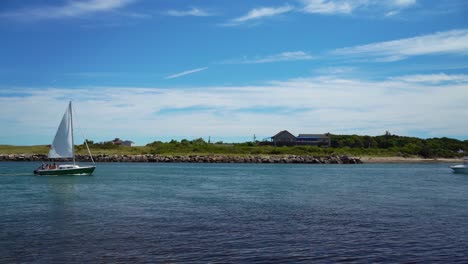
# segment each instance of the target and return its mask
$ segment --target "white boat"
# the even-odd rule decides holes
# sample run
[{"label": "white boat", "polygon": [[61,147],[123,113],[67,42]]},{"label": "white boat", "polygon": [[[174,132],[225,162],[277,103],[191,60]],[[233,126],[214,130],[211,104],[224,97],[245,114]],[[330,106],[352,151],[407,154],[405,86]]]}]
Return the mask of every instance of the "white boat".
[{"label": "white boat", "polygon": [[451,166],[450,167],[453,171],[454,173],[467,174],[468,174],[468,166],[467,162],[468,160],[468,156],[466,156],[465,155],[463,164],[462,164]]},{"label": "white boat", "polygon": [[93,164],[92,166],[78,166],[75,161],[74,142],[73,125],[72,102],[70,101],[57,131],[50,149],[48,155],[49,158],[73,158],[73,164],[65,164],[46,166],[44,164],[35,170],[34,169],[34,174],[41,175],[91,175],[94,171],[96,167],[90,151],[86,141],[85,142],[89,155]]}]

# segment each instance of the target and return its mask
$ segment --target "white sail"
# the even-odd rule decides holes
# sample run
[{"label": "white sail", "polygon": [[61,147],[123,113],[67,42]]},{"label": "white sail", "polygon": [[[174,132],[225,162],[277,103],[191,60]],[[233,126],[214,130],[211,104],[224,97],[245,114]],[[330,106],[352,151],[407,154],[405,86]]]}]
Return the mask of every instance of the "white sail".
[{"label": "white sail", "polygon": [[71,102],[65,113],[60,124],[48,155],[49,158],[69,158],[74,156],[73,147],[72,123],[71,108]]}]

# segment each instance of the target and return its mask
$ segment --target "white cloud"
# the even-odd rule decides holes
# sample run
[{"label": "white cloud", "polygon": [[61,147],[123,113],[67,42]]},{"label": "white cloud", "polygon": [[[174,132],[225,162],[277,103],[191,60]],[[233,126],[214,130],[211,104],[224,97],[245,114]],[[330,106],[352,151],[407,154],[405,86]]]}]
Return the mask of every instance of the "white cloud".
[{"label": "white cloud", "polygon": [[0,140],[12,134],[21,137],[39,137],[41,143],[48,143],[52,138],[68,99],[74,99],[78,118],[85,135],[94,140],[107,140],[118,136],[143,144],[163,138],[182,136],[191,137],[210,136],[222,139],[231,137],[270,136],[283,129],[296,133],[352,133],[376,135],[382,134],[387,130],[400,135],[411,135],[412,131],[422,131],[432,136],[467,136],[468,123],[458,121],[467,119],[468,83],[466,76],[458,77],[449,74],[449,79],[460,79],[464,81],[433,84],[429,82],[411,81],[409,76],[396,77],[390,80],[382,81],[324,76],[309,78],[300,78],[254,86],[234,86],[175,88],[146,88],[130,87],[126,88],[98,87],[69,89],[59,88],[18,90],[25,94],[16,96],[10,91],[0,90],[0,104],[2,108]]},{"label": "white cloud", "polygon": [[394,16],[398,14],[404,9],[412,6],[416,4],[416,0],[389,0],[385,1],[375,0],[297,0],[301,4],[298,6],[287,5],[279,7],[262,7],[253,9],[243,16],[231,20],[227,23],[223,24],[225,26],[234,26],[253,21],[257,21],[264,18],[278,15],[294,11],[313,14],[335,15],[336,14],[351,14],[358,10],[370,13],[381,13],[387,17]]},{"label": "white cloud", "polygon": [[[385,13],[387,17],[388,16],[396,15],[402,9],[407,8],[416,4],[416,0],[389,0],[385,1],[377,0],[300,0],[303,5],[302,11],[306,13],[331,15],[336,14],[350,14],[356,12],[354,11],[380,12],[380,9],[387,10]],[[388,9],[392,9],[389,12]]]},{"label": "white cloud", "polygon": [[276,7],[265,7],[257,8],[253,9],[246,14],[246,15],[233,19],[228,23],[225,25],[238,25],[249,21],[262,19],[263,18],[276,16],[282,14],[289,12],[293,10],[293,7],[289,5],[284,5],[286,6]]},{"label": "white cloud", "polygon": [[314,71],[318,74],[321,75],[335,76],[339,75],[348,74],[352,72],[357,68],[354,67],[346,66],[343,66],[339,67],[330,67],[320,68]]},{"label": "white cloud", "polygon": [[392,78],[392,79],[411,83],[431,83],[435,84],[438,83],[453,82],[457,82],[468,83],[468,75],[460,74],[451,74],[440,73],[436,74],[420,74],[412,75],[400,76]]},{"label": "white cloud", "polygon": [[246,58],[239,60],[233,60],[224,62],[224,64],[254,64],[267,63],[280,62],[291,61],[310,60],[315,58],[306,52],[302,51],[286,51],[288,52],[284,52],[276,54],[265,56],[264,57]]},{"label": "white cloud", "polygon": [[385,6],[384,7],[388,9],[390,9],[389,10],[385,12],[384,16],[387,17],[393,17],[401,14],[403,10],[411,7],[417,5],[416,0],[394,0],[386,3],[388,4]]},{"label": "white cloud", "polygon": [[65,5],[59,6],[47,6],[35,8],[25,9],[14,12],[7,13],[3,13],[2,16],[7,17],[15,18],[32,19],[52,19],[72,17],[78,17],[87,15],[99,12],[106,12],[118,9],[123,7],[135,1],[133,0],[98,0],[78,1],[68,1]]},{"label": "white cloud", "polygon": [[303,0],[304,6],[303,11],[307,13],[333,14],[348,14],[352,12],[354,8],[356,8],[360,1],[338,1],[316,0]]},{"label": "white cloud", "polygon": [[201,67],[203,68],[198,68],[182,72],[168,76],[164,79],[172,79],[180,77],[191,74],[198,72],[203,71],[208,69],[208,67]]},{"label": "white cloud", "polygon": [[463,29],[461,30],[453,30],[420,36],[384,42],[380,42],[357,46],[338,49],[332,52],[333,54],[338,55],[373,58],[377,61],[381,61],[385,62],[401,60],[411,56],[434,54],[445,54],[468,55],[468,29]]},{"label": "white cloud", "polygon": [[416,0],[393,0],[393,5],[401,7],[406,7],[411,6],[416,4]]},{"label": "white cloud", "polygon": [[399,11],[395,10],[393,10],[388,12],[384,15],[387,17],[389,17],[394,16],[399,14]]},{"label": "white cloud", "polygon": [[213,16],[213,14],[205,10],[198,8],[192,7],[194,8],[192,8],[188,10],[171,10],[167,11],[167,14],[171,16],[201,16],[199,17],[208,16]]}]

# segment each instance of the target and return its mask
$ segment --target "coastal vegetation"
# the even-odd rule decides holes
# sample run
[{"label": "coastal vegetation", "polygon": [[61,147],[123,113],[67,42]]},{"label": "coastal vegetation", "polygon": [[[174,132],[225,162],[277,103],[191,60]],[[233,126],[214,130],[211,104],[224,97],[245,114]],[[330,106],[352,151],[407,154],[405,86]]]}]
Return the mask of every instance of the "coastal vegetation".
[{"label": "coastal vegetation", "polygon": [[[463,151],[468,151],[468,140],[463,141],[444,137],[425,139],[393,135],[388,132],[380,136],[338,135],[331,135],[331,147],[303,146],[285,146],[281,147],[260,145],[259,142],[229,143],[218,142],[214,143],[207,142],[201,138],[190,140],[184,139],[180,141],[174,140],[167,142],[156,141],[143,146],[136,146],[132,147],[117,145],[110,143],[96,143],[88,141],[93,154],[122,155],[137,155],[141,154],[164,155],[247,155],[301,155],[322,156],[339,155],[381,157],[390,157],[394,156],[407,157],[440,158],[454,158],[464,156]],[[25,153],[44,154],[48,153],[48,146],[44,145],[38,146],[16,146],[0,145],[0,154],[20,154]],[[76,147],[77,154],[86,154],[86,146],[82,144]]]},{"label": "coastal vegetation", "polygon": [[468,151],[468,140],[463,141],[446,137],[438,138],[421,139],[421,138],[393,135],[387,131],[384,135],[376,136],[342,135],[332,135],[331,146],[333,148],[349,148],[355,150],[359,150],[363,155],[375,153],[374,151],[385,153],[389,153],[393,156],[417,156],[425,158],[432,158],[436,157],[445,158],[453,158],[463,156],[465,151]]}]

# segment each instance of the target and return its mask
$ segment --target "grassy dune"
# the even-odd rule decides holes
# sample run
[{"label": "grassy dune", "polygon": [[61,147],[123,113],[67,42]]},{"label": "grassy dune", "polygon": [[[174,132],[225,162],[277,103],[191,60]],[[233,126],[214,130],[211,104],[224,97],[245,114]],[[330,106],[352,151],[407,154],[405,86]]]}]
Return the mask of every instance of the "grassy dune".
[{"label": "grassy dune", "polygon": [[[281,147],[267,146],[250,146],[246,144],[178,144],[162,143],[151,146],[137,146],[133,147],[121,146],[95,145],[91,145],[90,148],[93,155],[103,154],[112,155],[130,155],[149,154],[172,155],[210,155],[214,154],[223,155],[306,155],[320,156],[339,155],[362,156],[374,156],[383,157],[398,156],[393,151],[382,149],[339,148],[322,148],[310,146]],[[0,154],[48,154],[49,147],[45,145],[31,146],[22,146],[0,145]],[[76,154],[87,154],[86,147],[81,145],[75,148]]]},{"label": "grassy dune", "polygon": [[3,154],[47,154],[50,148],[46,145],[25,146],[20,146],[4,145],[0,145],[0,153]]}]

